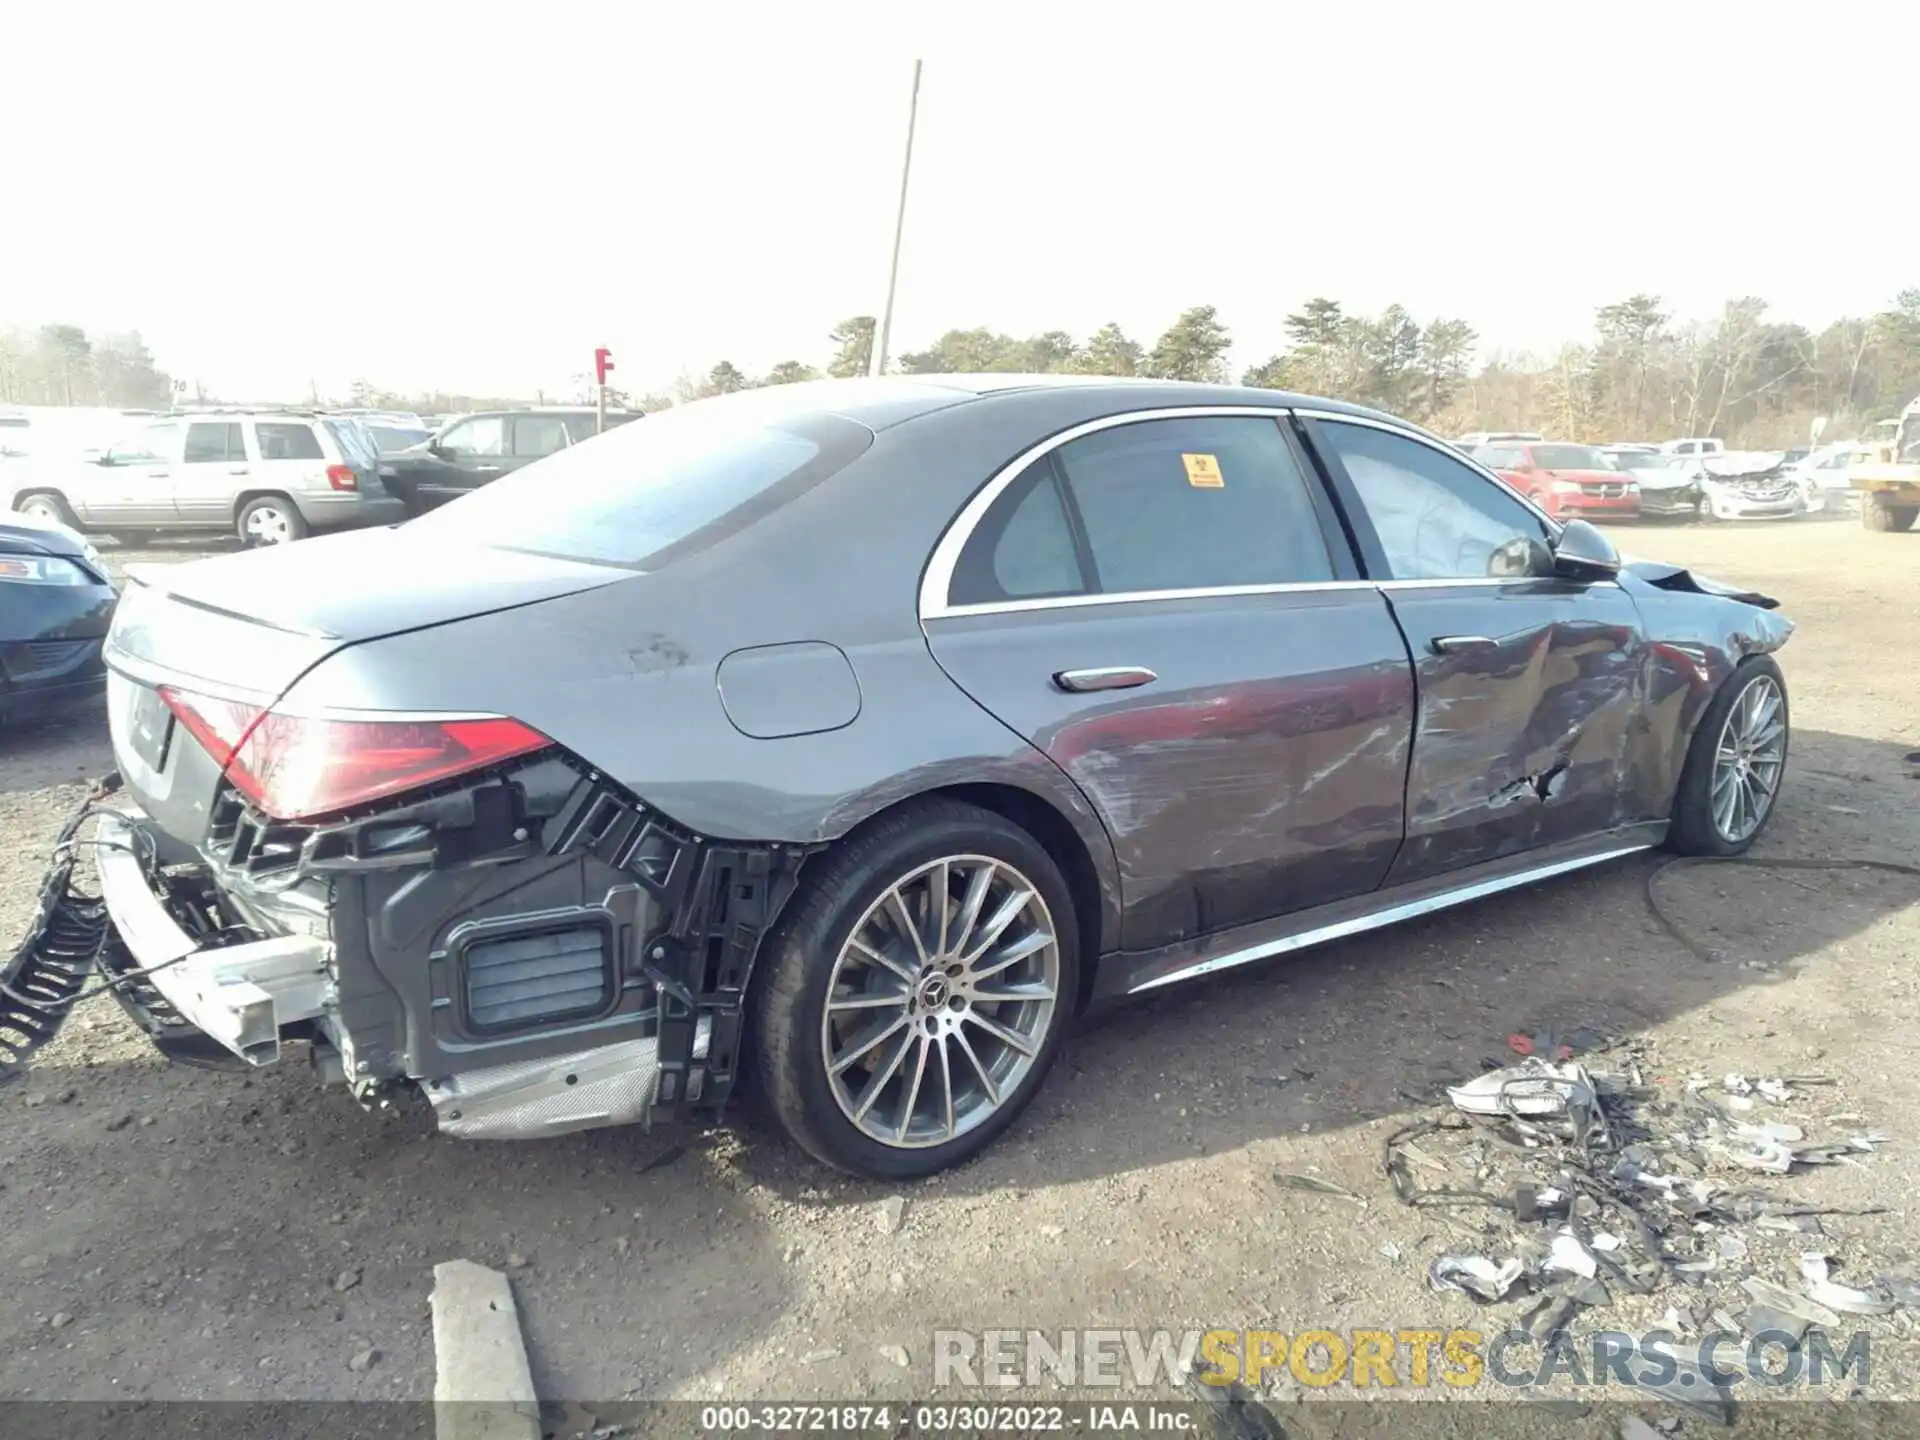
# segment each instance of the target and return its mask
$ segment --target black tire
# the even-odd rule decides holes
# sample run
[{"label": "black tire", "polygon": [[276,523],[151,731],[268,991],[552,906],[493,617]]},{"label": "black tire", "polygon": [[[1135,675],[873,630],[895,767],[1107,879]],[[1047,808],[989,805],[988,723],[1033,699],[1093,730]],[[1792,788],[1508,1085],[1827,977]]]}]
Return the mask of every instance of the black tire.
[{"label": "black tire", "polygon": [[[1744,661],[1720,688],[1702,716],[1689,747],[1673,807],[1665,848],[1684,855],[1728,857],[1745,853],[1771,823],[1785,778],[1791,739],[1790,696],[1781,670],[1770,657],[1760,656]],[[1761,679],[1769,679],[1778,687],[1786,732],[1782,742],[1779,777],[1764,815],[1755,829],[1738,841],[1729,840],[1720,830],[1713,816],[1714,761],[1720,738],[1730,712],[1750,685]]]},{"label": "black tire", "polygon": [[[1051,856],[1029,833],[999,815],[959,801],[935,799],[904,806],[850,835],[834,849],[808,862],[800,884],[758,961],[749,996],[749,1044],[760,1092],[780,1124],[797,1144],[823,1163],[869,1178],[904,1179],[928,1175],[962,1163],[982,1151],[1012,1124],[1042,1084],[1057,1055],[1073,1014],[1079,981],[1078,934],[1071,892]],[[983,855],[1014,867],[1032,884],[1047,907],[1057,943],[1058,989],[1047,1030],[1025,1075],[985,1120],[951,1140],[917,1149],[890,1145],[864,1134],[843,1112],[832,1090],[821,1040],[828,986],[841,948],[867,911],[900,879],[942,856]]]},{"label": "black tire", "polygon": [[[236,516],[235,529],[242,544],[249,547],[260,545],[296,542],[309,534],[309,527],[297,507],[286,497],[274,494],[253,497],[241,506]],[[268,513],[277,514],[284,522],[284,538],[279,540],[264,540],[252,533],[256,518]]]},{"label": "black tire", "polygon": [[79,523],[62,496],[54,491],[37,491],[23,493],[16,497],[14,503],[15,514],[36,512],[49,515],[63,525],[76,530],[80,528]]},{"label": "black tire", "polygon": [[1866,530],[1878,532],[1903,532],[1911,529],[1920,507],[1893,504],[1877,493],[1868,493],[1861,508],[1862,525]]}]

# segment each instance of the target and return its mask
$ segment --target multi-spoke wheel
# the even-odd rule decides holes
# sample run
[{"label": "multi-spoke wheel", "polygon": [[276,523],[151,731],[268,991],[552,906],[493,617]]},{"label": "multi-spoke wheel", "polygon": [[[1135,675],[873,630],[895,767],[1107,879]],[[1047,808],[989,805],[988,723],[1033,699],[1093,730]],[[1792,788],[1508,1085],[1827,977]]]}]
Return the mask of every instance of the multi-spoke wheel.
[{"label": "multi-spoke wheel", "polygon": [[1722,839],[1735,844],[1751,839],[1769,815],[1784,767],[1787,732],[1784,695],[1770,676],[1759,675],[1743,688],[1723,723],[1716,749],[1712,791],[1714,823]]},{"label": "multi-spoke wheel", "polygon": [[1053,860],[1030,835],[995,813],[941,800],[905,809],[844,842],[807,875],[753,981],[755,1050],[762,1080],[776,1113],[804,1147],[825,1161],[863,1174],[895,1177],[932,1173],[984,1149],[1030,1099],[1050,1065],[1077,993],[1077,944],[1072,899]]},{"label": "multi-spoke wheel", "polygon": [[1790,732],[1789,708],[1784,679],[1772,659],[1763,657],[1746,662],[1726,681],[1705,712],[1692,741],[1676,797],[1669,837],[1670,847],[1688,854],[1728,856],[1744,852],[1761,833],[1774,811],[1785,772]]}]

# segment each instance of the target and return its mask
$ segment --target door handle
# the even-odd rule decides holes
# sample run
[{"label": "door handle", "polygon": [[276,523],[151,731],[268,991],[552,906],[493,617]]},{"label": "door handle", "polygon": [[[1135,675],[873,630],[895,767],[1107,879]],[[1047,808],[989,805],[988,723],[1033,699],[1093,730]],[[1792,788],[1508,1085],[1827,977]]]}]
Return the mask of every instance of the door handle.
[{"label": "door handle", "polygon": [[250,472],[246,467],[231,469],[226,473],[235,476],[247,476]]},{"label": "door handle", "polygon": [[1495,648],[1496,642],[1489,637],[1469,635],[1435,637],[1430,642],[1433,652],[1442,655],[1490,649]]},{"label": "door handle", "polygon": [[489,474],[498,473],[501,467],[493,466],[476,466],[472,468],[476,474]]},{"label": "door handle", "polygon": [[1144,667],[1122,666],[1071,670],[1054,673],[1053,681],[1061,690],[1078,693],[1134,688],[1150,684],[1157,679],[1156,672]]}]

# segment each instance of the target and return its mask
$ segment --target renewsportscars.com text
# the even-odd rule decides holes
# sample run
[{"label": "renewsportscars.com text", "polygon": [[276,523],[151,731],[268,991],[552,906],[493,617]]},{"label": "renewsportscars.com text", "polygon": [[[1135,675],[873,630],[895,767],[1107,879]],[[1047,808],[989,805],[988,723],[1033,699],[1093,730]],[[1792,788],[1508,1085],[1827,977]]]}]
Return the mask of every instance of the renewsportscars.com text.
[{"label": "renewsportscars.com text", "polygon": [[1157,1389],[1177,1385],[1189,1374],[1205,1385],[1257,1385],[1287,1375],[1302,1386],[1365,1389],[1425,1387],[1529,1389],[1555,1382],[1632,1388],[1687,1387],[1866,1385],[1871,1379],[1871,1342],[1864,1330],[1846,1337],[1841,1348],[1817,1329],[1801,1340],[1782,1332],[1709,1332],[1694,1343],[1660,1329],[1639,1335],[1607,1330],[1542,1345],[1523,1330],[1408,1328],[1396,1330],[1358,1328],[1340,1332],[1327,1329],[1190,1331],[1093,1329],[1046,1332],[1016,1330],[936,1331],[932,1337],[935,1388],[1069,1387]]}]

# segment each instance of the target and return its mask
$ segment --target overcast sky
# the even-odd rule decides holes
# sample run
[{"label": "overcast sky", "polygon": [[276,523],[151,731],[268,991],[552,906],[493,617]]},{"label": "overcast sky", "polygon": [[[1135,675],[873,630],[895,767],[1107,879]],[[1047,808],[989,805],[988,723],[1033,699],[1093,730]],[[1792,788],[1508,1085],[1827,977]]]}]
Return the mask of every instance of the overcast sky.
[{"label": "overcast sky", "polygon": [[1148,342],[1186,305],[1214,303],[1234,334],[1236,367],[1277,349],[1283,315],[1311,295],[1467,318],[1490,346],[1542,348],[1586,331],[1595,305],[1643,289],[1694,315],[1745,292],[1808,324],[1876,308],[1920,278],[1911,222],[1909,91],[1878,69],[1920,42],[1920,6],[1494,3],[1345,5],[811,0],[801,5],[296,3],[13,7],[0,98],[0,322],[142,329],[165,369],[231,397],[340,392],[352,381],[473,393],[559,391],[607,344],[627,385],[646,391],[726,357],[751,373],[787,357],[820,363],[837,320],[881,305],[913,56],[927,61],[895,327],[896,353],[954,327],[1087,332],[1110,318]]}]

